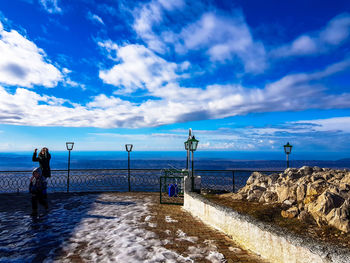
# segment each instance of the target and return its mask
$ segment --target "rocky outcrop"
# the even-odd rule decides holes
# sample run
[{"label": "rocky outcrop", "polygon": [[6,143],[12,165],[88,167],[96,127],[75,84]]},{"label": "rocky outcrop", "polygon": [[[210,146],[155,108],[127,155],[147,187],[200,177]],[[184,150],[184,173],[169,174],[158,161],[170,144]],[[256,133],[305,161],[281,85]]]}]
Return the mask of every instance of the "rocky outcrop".
[{"label": "rocky outcrop", "polygon": [[284,218],[297,218],[306,222],[314,221],[319,225],[330,225],[344,232],[350,232],[350,172],[347,170],[335,170],[327,168],[311,167],[305,166],[299,169],[293,168],[286,169],[283,173],[267,175],[257,172],[252,173],[245,186],[231,197],[236,200],[245,200],[263,203],[278,203],[283,204],[284,209],[281,214]]}]

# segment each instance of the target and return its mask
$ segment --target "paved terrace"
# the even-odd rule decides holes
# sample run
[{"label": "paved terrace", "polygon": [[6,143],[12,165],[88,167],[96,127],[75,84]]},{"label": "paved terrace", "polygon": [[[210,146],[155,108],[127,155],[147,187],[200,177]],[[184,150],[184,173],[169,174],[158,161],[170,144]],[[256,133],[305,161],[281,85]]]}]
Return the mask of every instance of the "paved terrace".
[{"label": "paved terrace", "polygon": [[159,205],[159,195],[155,193],[127,193],[73,194],[53,193],[48,195],[50,200],[50,212],[36,220],[31,219],[30,195],[0,194],[0,262],[130,262],[134,263],[139,262],[263,262],[261,258],[244,250],[223,234],[207,226],[176,205]]}]

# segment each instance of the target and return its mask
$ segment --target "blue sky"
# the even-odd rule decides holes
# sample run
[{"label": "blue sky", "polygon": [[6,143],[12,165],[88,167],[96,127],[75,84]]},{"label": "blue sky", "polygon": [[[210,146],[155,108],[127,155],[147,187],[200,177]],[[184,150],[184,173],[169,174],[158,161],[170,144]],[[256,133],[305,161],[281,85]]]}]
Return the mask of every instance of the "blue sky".
[{"label": "blue sky", "polygon": [[0,2],[0,151],[21,151],[46,146],[53,150],[65,150],[65,141],[76,141],[76,150],[123,150],[124,143],[133,143],[136,150],[183,150],[189,127],[193,129],[202,150],[255,151],[282,151],[282,145],[288,141],[300,152],[330,152],[349,153],[350,114],[350,5],[348,1],[216,1],[156,0],[152,1],[82,0],[14,0]]}]

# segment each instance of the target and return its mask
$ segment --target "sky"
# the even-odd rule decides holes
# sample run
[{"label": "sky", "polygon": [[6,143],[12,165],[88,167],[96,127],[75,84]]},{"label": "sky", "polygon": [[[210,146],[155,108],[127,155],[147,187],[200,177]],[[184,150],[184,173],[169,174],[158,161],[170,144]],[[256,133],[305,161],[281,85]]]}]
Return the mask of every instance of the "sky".
[{"label": "sky", "polygon": [[338,152],[350,157],[350,112],[350,3],[345,0],[331,1],[299,0],[287,1],[267,0],[207,1],[165,0],[141,1],[111,0],[0,0],[0,152],[24,151],[45,146],[52,150],[65,150],[65,141],[75,141],[75,150],[88,151],[122,151],[126,143],[134,143],[134,150],[169,150],[182,151],[190,127],[199,141],[198,150],[239,151],[283,151],[283,145],[288,142],[293,145],[293,151],[308,152]]}]

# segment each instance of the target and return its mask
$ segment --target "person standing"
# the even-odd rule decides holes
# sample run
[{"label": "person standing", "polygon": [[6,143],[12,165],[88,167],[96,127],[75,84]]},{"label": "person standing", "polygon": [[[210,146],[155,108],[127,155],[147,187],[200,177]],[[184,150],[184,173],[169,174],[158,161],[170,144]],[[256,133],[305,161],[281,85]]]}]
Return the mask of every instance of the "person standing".
[{"label": "person standing", "polygon": [[35,149],[33,154],[32,161],[35,162],[39,162],[40,167],[42,171],[42,175],[46,178],[51,177],[50,161],[51,157],[50,152],[49,154],[48,148],[44,147],[44,149],[43,147],[37,157],[37,149]]},{"label": "person standing", "polygon": [[31,194],[32,212],[31,214],[35,219],[38,215],[38,203],[45,207],[46,212],[48,211],[47,190],[47,184],[46,179],[42,174],[42,169],[39,167],[33,170],[31,179],[30,180],[29,191]]}]

